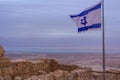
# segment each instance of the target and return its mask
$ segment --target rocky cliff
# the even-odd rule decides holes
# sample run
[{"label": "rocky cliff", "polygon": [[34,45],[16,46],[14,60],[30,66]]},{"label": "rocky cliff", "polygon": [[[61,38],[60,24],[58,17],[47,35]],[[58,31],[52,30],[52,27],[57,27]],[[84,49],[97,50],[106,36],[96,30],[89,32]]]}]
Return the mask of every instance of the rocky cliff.
[{"label": "rocky cliff", "polygon": [[43,59],[36,63],[29,62],[29,61],[14,62],[10,63],[12,62],[6,58],[5,57],[6,62],[5,63],[3,61],[3,64],[6,64],[4,65],[2,65],[0,69],[0,80],[4,79],[9,80],[21,80],[25,79],[32,80],[65,80],[63,79],[72,80],[78,80],[83,78],[85,80],[89,80],[89,79],[91,76],[91,69],[87,68],[82,68],[78,66],[74,65],[70,65],[60,64],[56,61],[53,59]]},{"label": "rocky cliff", "polygon": [[[92,71],[92,69],[90,68],[84,68],[74,65],[69,65],[61,64],[56,61],[53,59],[43,59],[39,61],[36,63],[35,63],[28,61],[12,62],[11,63],[10,59],[4,58],[6,62],[7,63],[3,63],[6,65],[2,65],[0,68],[0,80],[102,80],[102,72]],[[106,72],[106,80],[120,80],[120,71],[116,70],[111,70]],[[8,64],[10,65],[7,65]]]}]

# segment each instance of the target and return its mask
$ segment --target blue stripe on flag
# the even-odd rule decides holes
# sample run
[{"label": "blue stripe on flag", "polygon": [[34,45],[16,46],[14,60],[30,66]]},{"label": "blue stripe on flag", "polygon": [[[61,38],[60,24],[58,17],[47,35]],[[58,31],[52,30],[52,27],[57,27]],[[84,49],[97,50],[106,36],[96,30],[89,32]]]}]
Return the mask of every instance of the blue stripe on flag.
[{"label": "blue stripe on flag", "polygon": [[95,6],[94,7],[84,11],[77,15],[70,15],[71,18],[78,17],[78,16],[82,16],[86,15],[90,12],[97,9],[101,8],[101,2]]},{"label": "blue stripe on flag", "polygon": [[78,32],[85,31],[90,29],[99,28],[101,27],[101,23],[97,23],[99,24],[94,24],[90,26],[86,26],[81,28],[78,28]]}]

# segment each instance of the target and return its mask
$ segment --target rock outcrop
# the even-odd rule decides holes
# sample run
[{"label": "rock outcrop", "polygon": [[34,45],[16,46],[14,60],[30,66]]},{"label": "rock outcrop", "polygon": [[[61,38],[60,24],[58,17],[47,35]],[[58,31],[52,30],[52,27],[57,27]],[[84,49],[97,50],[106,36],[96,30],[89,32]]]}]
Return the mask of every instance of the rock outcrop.
[{"label": "rock outcrop", "polygon": [[28,61],[18,62],[13,62],[12,65],[13,69],[14,67],[13,71],[15,76],[20,76],[25,78],[29,76],[35,75],[36,76],[45,74],[49,74],[51,72],[55,72],[53,71],[59,70],[68,71],[68,72],[72,71],[76,69],[79,69],[81,67],[74,65],[68,65],[60,64],[56,61],[53,59],[41,59],[43,60],[38,61],[40,62],[34,63]]},{"label": "rock outcrop", "polygon": [[0,47],[0,80],[1,80],[1,78],[5,77],[6,80],[10,80],[7,78],[12,78],[9,76],[13,75],[13,71],[12,66],[11,68],[12,63],[10,59],[5,57],[4,54],[5,56],[5,51],[3,47],[1,45]]},{"label": "rock outcrop", "polygon": [[68,72],[70,71],[57,70],[53,72],[51,72],[48,74],[41,75],[37,76],[33,76],[27,79],[28,80],[35,80],[33,79],[38,80],[36,79],[43,80],[90,80],[91,76],[91,73],[87,71],[90,71],[86,69],[77,69],[79,70],[75,70]]},{"label": "rock outcrop", "polygon": [[0,57],[3,57],[5,55],[5,51],[3,47],[0,45]]},{"label": "rock outcrop", "polygon": [[[83,68],[76,65],[67,65],[58,63],[56,60],[52,59],[42,59],[37,62],[27,61],[23,60],[25,61],[19,61],[13,62],[8,58],[7,58],[3,55],[5,55],[5,51],[2,46],[1,48],[0,46],[0,80],[103,80],[102,72],[92,71],[92,68],[86,67],[88,68]],[[111,70],[106,72],[106,80],[120,80],[120,71],[118,70]]]},{"label": "rock outcrop", "polygon": [[[94,71],[94,73],[91,68],[87,67],[88,68],[82,68],[78,66],[74,65],[69,65],[61,64],[56,61],[53,59],[43,59],[39,61],[36,63],[35,63],[28,61],[12,62],[11,63],[10,59],[4,58],[6,63],[3,62],[3,64],[6,64],[0,67],[0,80],[102,80],[102,72],[98,72]],[[119,80],[120,78],[120,71],[116,70],[111,70],[107,72],[106,73],[106,80]],[[10,65],[7,65],[8,64]]]}]

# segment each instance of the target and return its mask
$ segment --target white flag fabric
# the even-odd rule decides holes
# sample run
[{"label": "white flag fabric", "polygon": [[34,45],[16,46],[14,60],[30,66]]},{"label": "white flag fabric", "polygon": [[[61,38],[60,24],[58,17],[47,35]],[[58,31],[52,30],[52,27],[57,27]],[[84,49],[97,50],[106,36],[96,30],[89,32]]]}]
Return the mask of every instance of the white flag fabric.
[{"label": "white flag fabric", "polygon": [[101,28],[101,2],[85,10],[79,14],[75,15],[70,15],[70,16],[73,20],[73,22],[74,20],[77,25],[78,27],[78,32],[85,31],[93,29],[97,29]]}]

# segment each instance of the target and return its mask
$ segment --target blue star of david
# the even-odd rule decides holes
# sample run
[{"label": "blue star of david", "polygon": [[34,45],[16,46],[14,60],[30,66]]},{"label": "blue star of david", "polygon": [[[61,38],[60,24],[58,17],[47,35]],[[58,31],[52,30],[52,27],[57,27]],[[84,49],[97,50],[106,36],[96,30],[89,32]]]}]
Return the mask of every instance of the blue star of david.
[{"label": "blue star of david", "polygon": [[86,26],[87,22],[86,18],[88,17],[84,16],[82,20],[81,18],[81,24],[85,26]]}]

